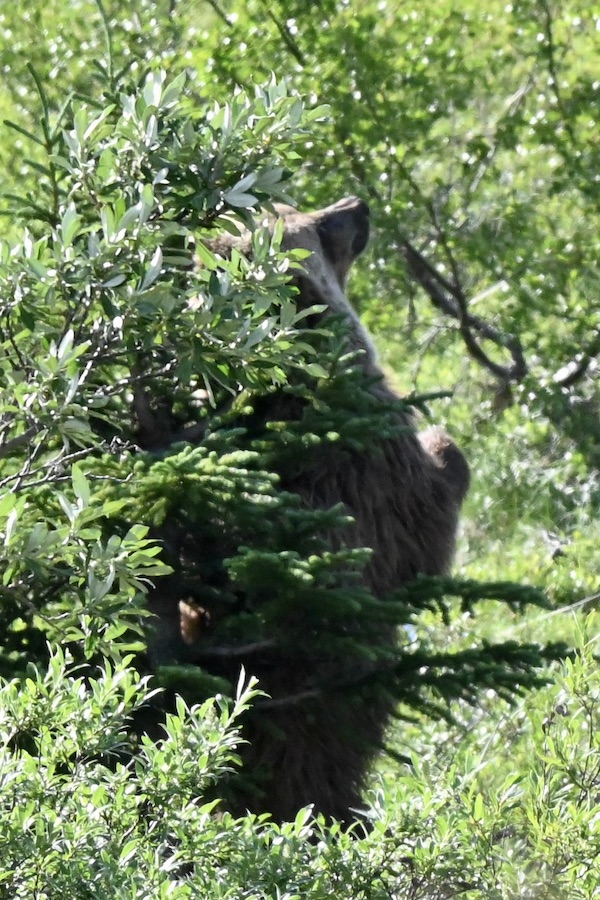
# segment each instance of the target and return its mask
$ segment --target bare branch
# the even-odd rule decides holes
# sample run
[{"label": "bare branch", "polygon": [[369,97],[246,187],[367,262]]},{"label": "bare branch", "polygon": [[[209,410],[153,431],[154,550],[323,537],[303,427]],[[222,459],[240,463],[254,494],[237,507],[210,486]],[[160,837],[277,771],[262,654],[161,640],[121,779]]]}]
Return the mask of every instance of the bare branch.
[{"label": "bare branch", "polygon": [[568,388],[572,387],[586,375],[592,363],[600,354],[600,331],[595,336],[584,350],[573,360],[557,371],[553,377],[553,382],[561,387]]},{"label": "bare branch", "polygon": [[[457,280],[458,274],[454,258],[450,255],[453,271],[453,282],[447,280],[408,240],[402,239],[398,245],[406,261],[409,273],[426,292],[436,308],[460,322],[460,332],[470,355],[501,380],[517,382],[523,380],[528,370],[520,342],[516,336],[504,333],[489,323],[469,312],[467,302],[462,288]],[[503,365],[492,360],[479,344],[476,335],[509,351],[513,360],[512,365]]]}]

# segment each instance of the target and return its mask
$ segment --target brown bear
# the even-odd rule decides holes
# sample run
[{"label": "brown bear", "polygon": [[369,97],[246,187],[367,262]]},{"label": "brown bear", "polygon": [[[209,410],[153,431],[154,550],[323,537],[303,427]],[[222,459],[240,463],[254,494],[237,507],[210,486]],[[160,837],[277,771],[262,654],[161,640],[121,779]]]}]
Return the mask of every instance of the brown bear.
[{"label": "brown bear", "polygon": [[[366,246],[369,234],[369,209],[363,201],[351,197],[308,215],[284,205],[275,209],[284,222],[283,249],[301,248],[311,252],[296,279],[300,306],[324,305],[326,310],[311,319],[318,324],[332,314],[343,315],[348,323],[348,341],[371,393],[384,406],[396,403],[397,436],[379,441],[371,450],[340,449],[283,478],[282,487],[299,495],[308,507],[324,509],[343,503],[353,523],[330,534],[331,546],[372,547],[372,555],[364,571],[364,584],[376,598],[382,598],[421,574],[446,574],[453,558],[459,510],[469,486],[469,468],[462,453],[442,430],[434,428],[418,434],[412,415],[384,380],[371,339],[347,299],[344,288],[351,265]],[[313,659],[287,652],[270,651],[243,660],[248,671],[256,676],[271,699],[258,706],[245,734],[249,743],[241,750],[247,772],[258,774],[259,789],[238,790],[235,810],[269,811],[279,822],[293,817],[301,806],[312,804],[315,812],[350,822],[361,804],[361,787],[376,748],[380,745],[395,703],[388,692],[375,690],[354,695],[348,686],[368,676],[374,663],[356,659],[345,659],[341,673],[339,657],[315,651]],[[283,392],[268,397],[261,405],[262,417],[285,420],[290,397]],[[391,658],[397,638],[393,625],[381,626],[370,639]],[[184,602],[179,604],[183,642],[191,643],[198,611]],[[226,236],[212,247],[224,255],[234,246],[249,253],[249,234],[236,238]],[[157,590],[149,605],[162,618],[177,594]],[[314,671],[319,672],[319,684],[331,683],[331,691],[315,688]],[[240,660],[232,660],[228,675],[233,679]],[[289,418],[297,417],[297,409],[289,409]]]},{"label": "brown bear", "polygon": [[[419,574],[442,574],[447,572],[453,556],[459,509],[469,487],[469,468],[463,455],[444,432],[434,427],[417,435],[410,413],[398,412],[409,428],[399,439],[385,444],[378,453],[358,459],[352,470],[329,464],[326,472],[303,473],[294,489],[309,498],[320,490],[319,504],[343,501],[355,519],[352,542],[359,546],[371,547],[374,552],[367,574],[368,587],[377,595],[383,595]],[[361,364],[366,376],[379,375],[382,379],[371,389],[384,402],[395,399],[396,395],[384,380],[371,339],[345,295],[346,279],[353,261],[365,249],[369,234],[369,208],[362,200],[350,197],[314,213],[302,214],[289,207],[276,207],[285,222],[283,249],[302,248],[312,252],[304,264],[305,273],[297,279],[303,305],[324,304],[334,313],[342,313],[351,325],[349,339],[352,349],[362,351]]]}]

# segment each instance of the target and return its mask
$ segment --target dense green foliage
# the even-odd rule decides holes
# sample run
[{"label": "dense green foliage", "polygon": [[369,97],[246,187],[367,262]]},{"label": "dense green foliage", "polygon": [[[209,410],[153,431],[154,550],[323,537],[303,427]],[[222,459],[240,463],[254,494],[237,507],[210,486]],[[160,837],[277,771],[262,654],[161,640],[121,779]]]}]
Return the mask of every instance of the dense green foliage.
[{"label": "dense green foliage", "polygon": [[596,719],[600,685],[596,666],[582,640],[580,660],[568,665],[555,686],[496,717],[489,706],[465,723],[461,743],[445,731],[418,733],[412,768],[381,777],[373,787],[372,833],[360,838],[311,822],[305,812],[281,828],[249,817],[237,820],[215,810],[214,803],[198,804],[194,798],[217,781],[235,761],[237,717],[252,698],[252,690],[242,690],[231,711],[218,699],[190,711],[181,701],[160,747],[147,740],[139,751],[134,768],[118,762],[128,743],[126,719],[148,696],[148,687],[123,666],[107,667],[88,685],[60,653],[53,657],[46,673],[3,686],[0,709],[1,773],[0,896],[8,898],[178,898],[246,898],[388,900],[389,896],[428,900],[457,896],[471,898],[595,898],[600,870],[597,792],[599,742],[589,723]]},{"label": "dense green foliage", "polygon": [[[598,234],[596,113],[598,22],[583,3],[455,4],[216,2],[108,2],[50,0],[0,12],[0,57],[7,78],[0,157],[6,239],[0,259],[0,531],[3,540],[0,674],[15,679],[1,691],[0,895],[8,897],[448,897],[594,897],[598,880],[598,680],[592,652],[597,625],[561,615],[559,605],[587,606],[597,598],[598,414],[596,314]],[[292,826],[232,818],[205,798],[221,794],[234,766],[240,715],[262,697],[240,689],[234,706],[219,698],[192,710],[179,700],[162,742],[136,741],[127,722],[157,697],[130,664],[144,648],[144,591],[170,571],[154,529],[179,515],[201,534],[204,553],[194,564],[224,621],[220,639],[282,639],[282,596],[335,626],[320,638],[345,653],[349,638],[334,623],[348,604],[366,632],[360,653],[373,653],[367,634],[380,617],[408,626],[392,686],[404,717],[454,715],[453,727],[419,717],[391,736],[392,749],[413,763],[391,773],[388,759],[373,782],[373,833],[356,841],[301,814]],[[425,582],[379,606],[355,582],[365,556],[360,551],[328,553],[318,531],[344,518],[340,510],[308,513],[279,491],[272,473],[337,441],[363,444],[390,424],[356,390],[351,363],[331,336],[308,334],[288,282],[296,261],[279,252],[280,233],[255,230],[252,259],[218,260],[202,239],[246,221],[263,204],[290,195],[306,209],[353,192],[369,198],[376,227],[372,248],[350,288],[402,387],[417,394],[455,387],[453,398],[430,401],[468,453],[475,475],[454,582]],[[253,435],[251,398],[278,386],[312,399],[310,424]],[[550,671],[558,683],[508,709],[501,702],[536,680],[529,666],[541,662],[535,648],[518,645],[531,641],[573,640],[578,658]],[[161,678],[191,703],[232,685],[205,673],[165,666]],[[526,603],[542,604],[544,591],[558,610],[515,619]],[[260,600],[238,615],[239,593]]]}]

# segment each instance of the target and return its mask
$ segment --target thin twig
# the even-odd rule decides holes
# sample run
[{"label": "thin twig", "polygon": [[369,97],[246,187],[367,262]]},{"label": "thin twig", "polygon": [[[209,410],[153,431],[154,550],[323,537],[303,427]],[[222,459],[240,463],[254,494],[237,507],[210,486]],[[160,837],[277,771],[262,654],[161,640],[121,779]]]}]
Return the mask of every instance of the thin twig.
[{"label": "thin twig", "polygon": [[554,37],[553,23],[552,14],[547,0],[538,0],[543,13],[544,19],[545,44],[550,85],[553,91],[557,106],[560,111],[562,119],[562,124],[574,148],[577,146],[577,139],[572,127],[569,116],[564,103],[560,87],[560,82],[556,58],[556,47]]},{"label": "thin twig", "polygon": [[207,0],[208,3],[213,10],[217,15],[220,18],[230,27],[233,27],[233,22],[221,8],[218,3],[214,0]]},{"label": "thin twig", "polygon": [[277,18],[273,12],[269,4],[263,5],[265,13],[275,25],[284,43],[291,54],[303,69],[306,65],[306,59],[286,25]]},{"label": "thin twig", "polygon": [[0,444],[0,458],[10,455],[14,450],[18,448],[23,444],[28,442],[43,429],[41,425],[36,426],[30,426],[26,431],[2,444]]}]

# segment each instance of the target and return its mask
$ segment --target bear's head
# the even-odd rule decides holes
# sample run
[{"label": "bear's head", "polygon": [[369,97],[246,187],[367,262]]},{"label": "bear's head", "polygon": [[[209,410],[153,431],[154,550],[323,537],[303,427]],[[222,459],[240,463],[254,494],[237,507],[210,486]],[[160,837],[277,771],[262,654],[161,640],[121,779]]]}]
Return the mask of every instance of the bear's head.
[{"label": "bear's head", "polygon": [[347,276],[353,262],[366,247],[369,236],[369,208],[365,202],[355,197],[349,197],[316,212],[302,213],[289,206],[276,205],[275,209],[284,222],[283,249],[301,248],[312,252],[305,265],[307,277],[325,290],[329,290],[332,280],[336,281],[340,289],[344,290]]},{"label": "bear's head", "polygon": [[[303,249],[311,253],[302,263],[302,271],[294,279],[299,291],[298,303],[302,308],[323,304],[333,314],[344,316],[349,325],[349,341],[351,349],[364,351],[362,363],[370,374],[377,374],[376,353],[370,338],[345,293],[346,280],[353,262],[365,249],[369,236],[369,208],[365,202],[355,197],[347,197],[319,211],[304,213],[284,204],[274,204],[275,215],[268,215],[268,224],[273,227],[277,218],[283,219],[283,236],[281,246],[283,250]],[[222,255],[228,255],[233,247],[248,256],[251,244],[249,232],[245,231],[238,237],[225,235],[211,242],[211,248]]]}]

